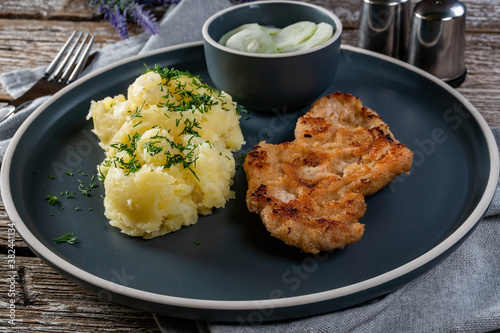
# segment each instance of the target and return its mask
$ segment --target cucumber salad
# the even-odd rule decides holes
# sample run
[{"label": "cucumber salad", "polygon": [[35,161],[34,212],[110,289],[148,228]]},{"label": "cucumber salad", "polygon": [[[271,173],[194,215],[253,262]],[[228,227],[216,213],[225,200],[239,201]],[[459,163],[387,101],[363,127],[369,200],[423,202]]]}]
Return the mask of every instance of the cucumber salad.
[{"label": "cucumber salad", "polygon": [[332,37],[333,33],[333,26],[323,22],[318,24],[308,21],[301,21],[282,28],[283,29],[269,26],[263,26],[256,23],[245,24],[230,31],[221,37],[218,43],[232,49],[245,52],[265,54],[286,53],[305,50],[309,49],[324,43]]}]

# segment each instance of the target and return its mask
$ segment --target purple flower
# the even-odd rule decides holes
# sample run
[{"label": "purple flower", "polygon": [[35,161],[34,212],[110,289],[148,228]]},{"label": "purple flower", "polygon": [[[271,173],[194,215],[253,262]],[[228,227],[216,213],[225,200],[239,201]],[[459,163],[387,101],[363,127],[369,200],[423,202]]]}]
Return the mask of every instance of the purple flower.
[{"label": "purple flower", "polygon": [[158,25],[157,21],[153,14],[149,11],[144,9],[144,5],[140,4],[135,4],[132,11],[130,13],[135,23],[139,25],[147,31],[150,35],[154,35],[159,32]]},{"label": "purple flower", "polygon": [[[158,23],[154,15],[147,9],[144,7],[152,7],[158,5],[177,4],[182,0],[91,0],[91,4],[97,7],[99,13],[103,14],[105,19],[107,19],[110,23],[120,35],[122,39],[127,39],[129,36],[127,23],[131,20],[143,28],[148,34],[153,35],[159,33]],[[234,0],[237,2],[250,2],[254,0]]]},{"label": "purple flower", "polygon": [[113,7],[115,8],[109,8],[109,10],[104,13],[104,17],[109,20],[111,24],[120,35],[122,39],[126,39],[129,37],[128,30],[127,22],[126,11],[122,11],[117,7]]}]

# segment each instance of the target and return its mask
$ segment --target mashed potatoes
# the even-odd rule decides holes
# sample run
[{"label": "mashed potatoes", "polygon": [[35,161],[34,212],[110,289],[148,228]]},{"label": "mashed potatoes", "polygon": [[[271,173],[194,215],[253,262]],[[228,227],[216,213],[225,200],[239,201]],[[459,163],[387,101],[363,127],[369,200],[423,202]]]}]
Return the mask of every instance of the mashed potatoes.
[{"label": "mashed potatoes", "polygon": [[188,73],[162,67],[150,68],[128,88],[127,97],[120,95],[92,102],[87,119],[93,118],[94,132],[100,139],[100,146],[105,150],[106,158],[97,168],[104,183],[106,195],[104,200],[105,214],[111,224],[129,235],[151,238],[166,234],[197,222],[198,214],[206,215],[211,213],[213,208],[224,207],[226,201],[235,196],[230,189],[235,171],[235,162],[231,152],[239,150],[244,142],[239,125],[240,116],[230,96],[203,83],[196,77]]}]

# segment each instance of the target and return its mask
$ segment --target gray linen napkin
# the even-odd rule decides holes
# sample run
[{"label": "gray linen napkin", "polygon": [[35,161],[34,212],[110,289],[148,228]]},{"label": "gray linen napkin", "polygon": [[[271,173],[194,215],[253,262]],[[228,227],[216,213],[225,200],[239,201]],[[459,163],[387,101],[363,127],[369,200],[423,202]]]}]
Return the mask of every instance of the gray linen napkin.
[{"label": "gray linen napkin", "polygon": [[[349,309],[304,319],[258,325],[246,325],[211,323],[178,319],[154,315],[162,332],[212,332],[216,333],[279,332],[487,332],[500,329],[500,191],[497,189],[493,202],[486,215],[470,237],[453,253],[444,261],[436,267],[420,277],[385,296]],[[184,0],[166,14],[160,23],[160,34],[152,37],[143,34],[101,49],[98,58],[82,75],[103,67],[114,62],[136,54],[179,43],[201,40],[201,26],[210,15],[231,5],[228,0]],[[43,72],[43,67],[35,70],[24,70],[7,73],[0,76],[0,82],[13,97],[17,97],[30,87]],[[15,131],[28,115],[48,98],[44,97],[35,101],[32,105],[0,125],[0,160],[2,159],[9,141]],[[500,127],[493,129],[497,141],[500,145]]]}]

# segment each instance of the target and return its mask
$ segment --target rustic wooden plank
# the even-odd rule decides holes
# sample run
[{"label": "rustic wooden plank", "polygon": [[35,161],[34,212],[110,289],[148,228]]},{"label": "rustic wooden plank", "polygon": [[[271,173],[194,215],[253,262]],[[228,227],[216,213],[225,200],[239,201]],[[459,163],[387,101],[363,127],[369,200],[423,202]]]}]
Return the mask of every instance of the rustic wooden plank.
[{"label": "rustic wooden plank", "polygon": [[15,250],[15,256],[35,256],[33,253],[24,242],[17,232],[12,232],[13,227],[11,221],[8,216],[4,206],[2,198],[0,196],[0,254],[6,255],[10,252],[8,250],[13,246]]},{"label": "rustic wooden plank", "polygon": [[304,2],[311,3],[325,8],[331,11],[338,16],[342,23],[344,27],[350,29],[357,28],[359,20],[359,14],[361,6],[361,0],[338,1],[324,0],[310,0],[308,1],[301,1]]},{"label": "rustic wooden plank", "polygon": [[[0,288],[1,302],[9,303],[11,298],[15,300],[16,327],[22,327],[22,331],[55,332],[149,332],[159,332],[154,319],[151,314],[129,308],[109,301],[83,289],[64,278],[37,258],[18,257],[15,272],[17,282],[14,288],[15,297],[8,296],[11,290],[9,276],[14,275],[6,265],[0,265]],[[0,321],[6,323],[9,319],[7,311],[0,311]]]},{"label": "rustic wooden plank", "polygon": [[500,16],[500,2],[496,1],[478,0],[461,0],[466,6],[466,16],[467,20],[466,25],[467,29],[471,31],[493,31],[497,33],[500,31],[500,20],[498,19]]},{"label": "rustic wooden plank", "polygon": [[493,89],[489,90],[485,89],[477,89],[461,88],[456,89],[478,110],[486,121],[489,126],[500,126],[500,89]]},{"label": "rustic wooden plank", "polygon": [[4,0],[0,3],[0,18],[21,19],[57,19],[84,20],[93,20],[97,15],[97,11],[89,5],[90,0],[34,0],[30,1]]},{"label": "rustic wooden plank", "polygon": [[496,89],[500,88],[500,64],[498,60],[498,57],[500,53],[500,34],[486,33],[468,33],[466,40],[466,65],[468,69],[468,76],[462,87],[464,88],[491,89]]},{"label": "rustic wooden plank", "polygon": [[[102,20],[102,14],[98,12],[98,7],[90,5],[90,0],[34,0],[30,1],[8,0],[3,0],[0,4],[0,18],[19,19],[46,20],[88,21]],[[148,8],[157,18],[162,16],[164,12],[168,9],[169,4]]]}]

